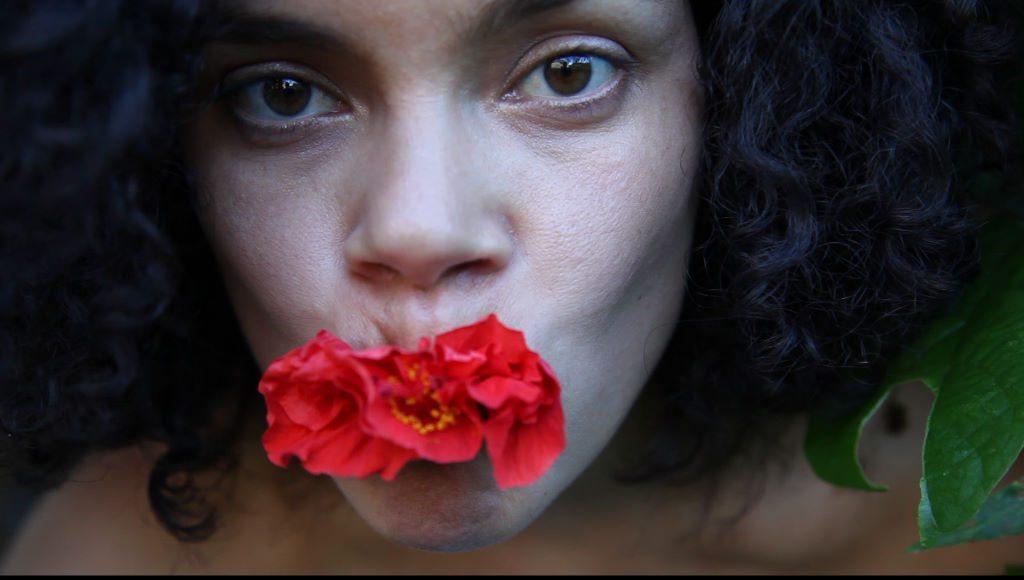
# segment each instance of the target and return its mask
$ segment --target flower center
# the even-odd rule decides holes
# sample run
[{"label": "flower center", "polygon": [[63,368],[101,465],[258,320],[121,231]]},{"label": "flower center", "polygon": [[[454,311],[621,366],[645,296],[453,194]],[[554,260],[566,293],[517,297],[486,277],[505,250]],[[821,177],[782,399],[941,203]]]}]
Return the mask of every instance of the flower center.
[{"label": "flower center", "polygon": [[[407,371],[408,382],[422,387],[421,392],[415,396],[402,398],[398,397],[390,397],[389,402],[392,415],[402,423],[409,426],[422,436],[435,431],[442,431],[455,424],[457,416],[462,412],[458,409],[441,402],[438,393],[432,387],[431,378],[427,372],[423,371],[418,363],[414,363]],[[387,380],[395,384],[400,384],[400,379],[392,374]]]}]

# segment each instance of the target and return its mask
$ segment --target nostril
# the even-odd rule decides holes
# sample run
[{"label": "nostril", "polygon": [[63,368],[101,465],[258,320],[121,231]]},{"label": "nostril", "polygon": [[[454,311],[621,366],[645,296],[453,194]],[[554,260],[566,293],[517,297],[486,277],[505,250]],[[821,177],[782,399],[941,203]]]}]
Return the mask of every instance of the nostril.
[{"label": "nostril", "polygon": [[472,275],[482,275],[494,271],[497,265],[494,260],[483,258],[465,262],[452,267],[444,275],[448,277],[456,277],[463,274]]},{"label": "nostril", "polygon": [[463,276],[475,277],[485,275],[494,271],[498,268],[497,261],[485,258],[481,258],[457,264],[443,271],[440,276],[428,283],[418,279],[413,272],[404,273],[396,268],[381,263],[367,262],[360,262],[353,268],[353,272],[359,277],[376,282],[386,282],[401,278],[408,278],[419,286],[427,287],[446,279],[450,280]]},{"label": "nostril", "polygon": [[361,277],[373,280],[385,280],[392,279],[400,274],[397,270],[384,264],[364,262],[360,262],[352,270]]}]

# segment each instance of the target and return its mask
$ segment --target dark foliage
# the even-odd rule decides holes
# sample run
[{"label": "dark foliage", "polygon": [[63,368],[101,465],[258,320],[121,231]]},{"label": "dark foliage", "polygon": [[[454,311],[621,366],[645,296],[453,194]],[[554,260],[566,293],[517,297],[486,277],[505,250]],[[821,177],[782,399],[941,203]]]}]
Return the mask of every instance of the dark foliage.
[{"label": "dark foliage", "polygon": [[[1009,44],[1002,1],[755,0],[718,4],[694,1],[705,53],[702,70],[707,96],[702,199],[683,321],[650,386],[671,403],[646,467],[634,479],[677,473],[692,479],[713,472],[742,447],[744,429],[761,416],[849,407],[869,394],[885,361],[921,324],[956,297],[976,267],[975,220],[964,190],[970,176],[1007,156],[1010,117],[1002,84]],[[193,195],[176,140],[208,21],[196,0],[46,1],[6,3],[0,23],[0,128],[0,242],[4,279],[0,287],[0,414],[5,465],[25,480],[55,486],[85,454],[151,439],[168,447],[151,474],[149,499],[161,523],[182,540],[205,539],[214,528],[212,509],[192,475],[229,458],[242,410],[253,401],[258,374],[237,328],[210,252],[195,219]]]}]

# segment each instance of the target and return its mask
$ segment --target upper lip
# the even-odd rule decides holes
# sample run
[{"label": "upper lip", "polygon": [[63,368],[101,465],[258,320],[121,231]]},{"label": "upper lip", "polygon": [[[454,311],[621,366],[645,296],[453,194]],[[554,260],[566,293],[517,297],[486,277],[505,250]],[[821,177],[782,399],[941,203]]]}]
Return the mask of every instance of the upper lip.
[{"label": "upper lip", "polygon": [[443,320],[452,320],[452,318],[442,318],[433,313],[426,314],[422,313],[415,314],[407,312],[405,315],[393,316],[388,319],[377,320],[376,325],[385,344],[398,346],[410,350],[416,349],[421,338],[428,337],[432,340],[437,335],[476,322],[485,317],[487,313],[465,320],[457,320],[453,322],[443,322]]}]

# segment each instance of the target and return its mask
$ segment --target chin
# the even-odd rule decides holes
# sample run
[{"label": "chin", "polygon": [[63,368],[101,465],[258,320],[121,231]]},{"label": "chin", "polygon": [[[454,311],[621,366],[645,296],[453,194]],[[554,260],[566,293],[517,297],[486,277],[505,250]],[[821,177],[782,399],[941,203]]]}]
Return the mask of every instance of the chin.
[{"label": "chin", "polygon": [[416,460],[405,466],[394,481],[387,482],[375,477],[363,480],[335,478],[336,483],[354,509],[370,527],[389,540],[417,549],[440,552],[455,552],[475,550],[510,539],[533,521],[545,506],[529,506],[528,497],[535,494],[528,491],[542,485],[543,479],[533,487],[504,490],[499,489],[491,476],[489,462],[483,454],[471,462],[445,465]]}]

